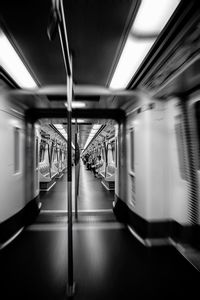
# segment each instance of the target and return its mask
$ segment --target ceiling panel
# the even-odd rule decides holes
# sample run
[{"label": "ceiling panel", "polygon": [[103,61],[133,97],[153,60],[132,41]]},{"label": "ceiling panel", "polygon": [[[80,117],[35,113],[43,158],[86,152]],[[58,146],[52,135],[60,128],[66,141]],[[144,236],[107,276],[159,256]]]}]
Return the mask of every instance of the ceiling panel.
[{"label": "ceiling panel", "polygon": [[[64,3],[70,50],[73,57],[73,76],[75,84],[89,84],[106,85],[108,80],[120,46],[123,41],[124,34],[128,27],[138,1],[126,0],[127,1],[117,0],[63,0]],[[18,49],[22,54],[41,85],[60,84],[65,83],[65,73],[61,49],[58,36],[53,42],[49,41],[47,35],[47,26],[49,19],[51,0],[36,0],[32,1],[22,0],[20,1],[0,0],[0,21],[8,31]]]}]

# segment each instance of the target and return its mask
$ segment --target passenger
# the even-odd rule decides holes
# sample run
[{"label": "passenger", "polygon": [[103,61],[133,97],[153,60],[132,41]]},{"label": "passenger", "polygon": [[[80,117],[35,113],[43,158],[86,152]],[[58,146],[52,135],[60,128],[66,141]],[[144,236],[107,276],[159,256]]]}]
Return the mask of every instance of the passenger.
[{"label": "passenger", "polygon": [[94,177],[95,175],[95,168],[97,160],[96,156],[95,158],[92,159],[91,168],[91,170],[93,171]]},{"label": "passenger", "polygon": [[99,172],[103,164],[103,159],[102,161],[101,156],[100,154],[97,158],[96,164],[95,167],[95,171],[94,175],[95,177],[99,177]]},{"label": "passenger", "polygon": [[83,161],[86,166],[87,166],[88,161],[88,157],[89,157],[87,153],[83,158]]},{"label": "passenger", "polygon": [[88,154],[87,161],[86,165],[88,170],[92,169],[91,168],[91,163],[92,159],[90,154],[89,156]]}]

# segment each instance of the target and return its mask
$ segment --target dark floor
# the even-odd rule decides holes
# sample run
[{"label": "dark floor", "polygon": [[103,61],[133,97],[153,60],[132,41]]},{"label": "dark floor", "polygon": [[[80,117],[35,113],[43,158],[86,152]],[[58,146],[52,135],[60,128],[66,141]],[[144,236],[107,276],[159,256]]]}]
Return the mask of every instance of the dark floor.
[{"label": "dark floor", "polygon": [[[196,298],[199,292],[199,272],[190,265],[176,249],[171,247],[157,248],[153,250],[145,248],[124,228],[112,226],[91,226],[87,224],[83,226],[75,228],[74,233],[74,276],[76,283],[76,293],[73,299],[109,299],[172,299],[186,297],[193,300],[196,292]],[[49,299],[64,299],[67,280],[67,235],[65,227],[36,227],[36,226],[26,231],[11,244],[0,252],[1,278],[1,299]]]},{"label": "dark floor", "polygon": [[[76,284],[76,293],[73,299],[80,300],[153,299],[191,299],[198,298],[200,273],[172,246],[166,247],[146,248],[137,241],[123,225],[114,220],[109,222],[96,220],[95,222],[75,222],[73,227],[74,253],[74,277]],[[67,228],[65,216],[55,222],[40,222],[40,218],[30,226],[16,239],[0,252],[0,268],[1,272],[0,285],[1,299],[52,300],[66,299],[67,269]],[[107,196],[103,201],[106,192],[98,179],[93,179],[93,175],[82,166],[81,174],[87,174],[81,179],[80,190],[86,188],[85,194],[90,200],[84,202],[85,197],[81,196],[82,202],[79,207],[90,210],[89,201],[95,210],[96,206],[105,210],[105,205],[99,202],[107,203]],[[52,190],[52,194],[57,195],[56,200],[60,210],[65,188],[62,188],[62,183],[66,184],[63,178],[55,187],[56,191]],[[42,201],[47,204],[47,193]],[[53,207],[53,196],[51,196],[51,210]],[[96,188],[98,196],[94,196]],[[87,181],[84,185],[84,177]],[[57,186],[61,188],[60,193]]]}]

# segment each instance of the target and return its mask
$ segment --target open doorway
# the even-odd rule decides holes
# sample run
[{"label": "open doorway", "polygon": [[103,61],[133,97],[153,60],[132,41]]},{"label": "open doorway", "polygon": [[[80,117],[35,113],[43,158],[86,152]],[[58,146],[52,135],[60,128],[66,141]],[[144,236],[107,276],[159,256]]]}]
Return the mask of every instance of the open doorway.
[{"label": "open doorway", "polygon": [[[96,121],[77,119],[76,124],[74,119],[72,123],[72,206],[73,214],[75,214],[76,204],[76,194],[77,196],[77,209],[79,217],[90,216],[102,217],[115,218],[112,210],[114,197],[115,185],[116,147],[115,143],[116,139],[116,123],[112,120]],[[40,192],[40,201],[42,205],[39,220],[48,220],[66,217],[67,209],[67,124],[61,120],[56,120],[42,119],[38,121],[39,125],[35,135],[38,142],[38,149],[36,154],[38,162],[38,176]]]}]

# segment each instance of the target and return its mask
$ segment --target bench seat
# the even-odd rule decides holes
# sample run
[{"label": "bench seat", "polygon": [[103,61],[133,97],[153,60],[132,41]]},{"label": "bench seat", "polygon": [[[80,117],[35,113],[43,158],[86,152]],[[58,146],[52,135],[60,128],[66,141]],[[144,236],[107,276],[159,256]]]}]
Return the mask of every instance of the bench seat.
[{"label": "bench seat", "polygon": [[105,171],[101,171],[100,174],[102,178],[102,181],[101,182],[107,190],[114,190],[115,188],[115,167],[112,165],[108,165],[107,168],[106,173],[105,175]]},{"label": "bench seat", "polygon": [[106,178],[103,178],[101,182],[104,187],[108,190],[114,190],[115,188],[115,181],[111,180],[113,181],[106,180]]},{"label": "bench seat", "polygon": [[55,175],[56,179],[58,179],[62,177],[64,173],[63,169],[59,163],[60,162],[54,162],[52,166],[52,170],[55,172],[56,172],[56,177]]},{"label": "bench seat", "polygon": [[50,190],[51,187],[56,183],[55,180],[57,174],[58,173],[51,169],[51,173],[50,175],[49,165],[47,164],[41,164],[39,167],[39,177],[40,187],[40,191],[46,191]]}]

